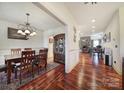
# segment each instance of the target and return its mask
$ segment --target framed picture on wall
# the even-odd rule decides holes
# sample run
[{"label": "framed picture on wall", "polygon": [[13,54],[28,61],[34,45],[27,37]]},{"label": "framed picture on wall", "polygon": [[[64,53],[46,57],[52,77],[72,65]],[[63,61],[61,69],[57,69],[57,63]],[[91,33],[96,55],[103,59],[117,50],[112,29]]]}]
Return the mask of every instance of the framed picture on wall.
[{"label": "framed picture on wall", "polygon": [[111,32],[107,33],[105,33],[103,37],[103,41],[106,42],[111,42]]},{"label": "framed picture on wall", "polygon": [[27,36],[21,35],[16,32],[19,30],[14,28],[8,27],[8,39],[15,39],[26,40],[29,39],[25,37]]},{"label": "framed picture on wall", "polygon": [[111,40],[111,32],[107,33],[107,42],[110,42]]},{"label": "framed picture on wall", "polygon": [[111,42],[111,32],[109,32],[108,35],[108,42]]},{"label": "framed picture on wall", "polygon": [[73,27],[74,34],[73,37],[73,41],[76,42],[76,36],[77,38],[76,34],[77,32],[76,27]]},{"label": "framed picture on wall", "polygon": [[107,40],[107,36],[108,35],[104,34],[103,39],[104,42],[108,41]]}]

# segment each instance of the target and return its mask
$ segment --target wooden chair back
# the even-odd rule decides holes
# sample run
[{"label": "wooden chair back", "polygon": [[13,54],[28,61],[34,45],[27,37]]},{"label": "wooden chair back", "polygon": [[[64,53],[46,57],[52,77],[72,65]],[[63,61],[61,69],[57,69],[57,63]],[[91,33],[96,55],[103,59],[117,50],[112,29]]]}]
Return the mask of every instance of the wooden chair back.
[{"label": "wooden chair back", "polygon": [[26,69],[30,69],[31,66],[33,61],[34,61],[35,57],[35,51],[22,51],[22,56],[21,54],[22,58],[21,67],[22,70]]},{"label": "wooden chair back", "polygon": [[21,54],[21,48],[17,48],[15,49],[11,49],[11,55],[16,55]]},{"label": "wooden chair back", "polygon": [[48,49],[43,49],[39,50],[39,56],[38,57],[39,65],[44,65],[46,68],[47,63],[47,59]]},{"label": "wooden chair back", "polygon": [[33,50],[31,49],[33,48],[24,48],[24,50],[29,51]]},{"label": "wooden chair back", "polygon": [[39,51],[39,55],[40,55],[42,59],[47,59],[48,49],[42,49],[40,50]]}]

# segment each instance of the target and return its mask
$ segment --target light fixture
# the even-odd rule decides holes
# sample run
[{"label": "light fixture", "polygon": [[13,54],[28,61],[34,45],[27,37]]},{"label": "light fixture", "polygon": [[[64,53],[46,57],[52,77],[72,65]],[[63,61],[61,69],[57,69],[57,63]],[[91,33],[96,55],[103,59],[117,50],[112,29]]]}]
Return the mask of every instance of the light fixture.
[{"label": "light fixture", "polygon": [[92,31],[93,32],[95,32],[94,28]]},{"label": "light fixture", "polygon": [[18,30],[19,35],[20,34],[23,33],[22,30]]},{"label": "light fixture", "polygon": [[96,22],[96,20],[94,19],[92,19],[92,23]]},{"label": "light fixture", "polygon": [[98,3],[96,2],[84,2],[84,4],[88,5],[86,4],[95,5]]},{"label": "light fixture", "polygon": [[95,28],[95,26],[92,26],[92,28]]},{"label": "light fixture", "polygon": [[36,28],[30,25],[31,24],[27,21],[29,21],[28,18],[30,15],[31,14],[27,13],[26,12],[27,20],[26,24],[19,24],[18,27],[18,32],[16,33],[26,36],[26,37],[28,40],[30,36],[35,36],[36,34]]},{"label": "light fixture", "polygon": [[96,2],[84,2],[84,4],[89,5],[87,4],[92,5],[96,5],[98,3]]}]

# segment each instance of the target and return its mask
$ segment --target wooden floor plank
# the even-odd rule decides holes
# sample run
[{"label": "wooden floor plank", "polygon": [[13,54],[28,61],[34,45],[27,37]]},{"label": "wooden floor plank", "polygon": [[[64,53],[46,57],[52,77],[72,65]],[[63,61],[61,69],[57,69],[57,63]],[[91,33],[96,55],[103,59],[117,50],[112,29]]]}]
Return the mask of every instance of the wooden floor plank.
[{"label": "wooden floor plank", "polygon": [[120,75],[118,75],[112,67],[109,67],[103,64],[103,60],[98,60],[97,56],[92,57],[91,58],[89,54],[80,54],[80,61],[77,65],[70,73],[66,74],[64,72],[64,65],[61,64],[61,65],[47,73],[43,75],[38,77],[38,78],[27,84],[19,88],[20,89],[35,89],[40,90],[44,89],[53,90],[71,90],[88,89],[121,89],[122,85],[122,79]]}]

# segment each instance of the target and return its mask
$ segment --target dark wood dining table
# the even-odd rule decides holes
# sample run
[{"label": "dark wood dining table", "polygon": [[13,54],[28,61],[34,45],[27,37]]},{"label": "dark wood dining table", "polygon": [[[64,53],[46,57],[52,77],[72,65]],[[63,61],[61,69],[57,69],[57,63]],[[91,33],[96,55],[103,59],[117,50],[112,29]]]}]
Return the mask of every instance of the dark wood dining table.
[{"label": "dark wood dining table", "polygon": [[[18,63],[18,60],[21,60],[21,54],[17,54],[19,55],[7,55],[3,56],[5,57],[5,63],[7,66],[7,84],[11,83],[12,69],[12,63]],[[38,56],[39,54],[39,52],[36,52],[35,56]]]}]

